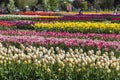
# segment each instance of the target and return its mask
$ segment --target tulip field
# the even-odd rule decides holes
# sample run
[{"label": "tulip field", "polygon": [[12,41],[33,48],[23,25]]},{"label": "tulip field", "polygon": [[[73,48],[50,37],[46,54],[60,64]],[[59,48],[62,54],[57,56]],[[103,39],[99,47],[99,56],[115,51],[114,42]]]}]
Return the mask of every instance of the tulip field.
[{"label": "tulip field", "polygon": [[120,22],[120,14],[67,14],[63,14],[52,12],[19,12],[21,13],[16,13],[12,15],[7,15],[1,14],[0,17],[0,80],[120,80]]}]

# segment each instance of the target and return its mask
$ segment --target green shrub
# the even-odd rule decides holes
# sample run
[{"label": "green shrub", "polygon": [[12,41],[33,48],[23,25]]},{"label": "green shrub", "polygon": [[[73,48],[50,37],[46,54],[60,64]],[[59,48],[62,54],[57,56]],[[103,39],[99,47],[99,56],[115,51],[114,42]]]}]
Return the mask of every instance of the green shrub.
[{"label": "green shrub", "polygon": [[7,4],[9,12],[12,13],[14,12],[16,8],[14,2],[14,0],[10,0],[8,6]]},{"label": "green shrub", "polygon": [[82,5],[81,3],[83,10],[87,10],[88,9],[87,4],[87,2],[85,0],[83,3],[82,1]]}]

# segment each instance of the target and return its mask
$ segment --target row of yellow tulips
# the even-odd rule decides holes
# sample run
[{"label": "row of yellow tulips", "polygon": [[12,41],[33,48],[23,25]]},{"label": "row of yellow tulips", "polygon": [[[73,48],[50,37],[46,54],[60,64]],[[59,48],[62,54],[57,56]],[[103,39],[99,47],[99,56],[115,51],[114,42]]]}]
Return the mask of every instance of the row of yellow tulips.
[{"label": "row of yellow tulips", "polygon": [[80,32],[91,32],[104,33],[102,32],[107,33],[120,33],[120,24],[119,23],[115,23],[103,22],[52,22],[48,23],[37,23],[33,25],[34,27],[34,28],[42,30],[48,30],[57,31],[58,30],[62,31],[77,32],[75,31]]},{"label": "row of yellow tulips", "polygon": [[62,16],[40,16],[40,18],[60,18]]}]

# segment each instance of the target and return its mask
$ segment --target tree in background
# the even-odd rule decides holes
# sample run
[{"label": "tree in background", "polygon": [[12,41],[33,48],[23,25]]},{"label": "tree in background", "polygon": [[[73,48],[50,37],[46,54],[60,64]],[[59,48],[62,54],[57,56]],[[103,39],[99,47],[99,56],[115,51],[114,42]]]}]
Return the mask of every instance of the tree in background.
[{"label": "tree in background", "polygon": [[41,10],[43,10],[44,6],[44,1],[42,0],[38,0],[36,6],[37,4],[37,7]]},{"label": "tree in background", "polygon": [[48,6],[49,10],[54,11],[58,8],[59,4],[59,0],[49,0],[48,2],[49,8]]},{"label": "tree in background", "polygon": [[67,11],[67,7],[70,3],[71,4],[69,0],[60,0],[59,2],[59,6],[61,10]]},{"label": "tree in background", "polygon": [[74,7],[74,8],[78,9],[81,8],[81,3],[82,5],[81,0],[74,0],[72,4]]},{"label": "tree in background", "polygon": [[59,0],[38,0],[37,5],[40,5],[41,8],[43,8],[43,10],[47,11],[51,10],[49,11],[54,11],[58,8],[59,4]]},{"label": "tree in background", "polygon": [[37,4],[41,4],[42,5],[43,4],[43,0],[38,0],[37,3]]},{"label": "tree in background", "polygon": [[95,0],[86,0],[92,4],[96,3],[95,2]]},{"label": "tree in background", "polygon": [[114,3],[114,0],[102,0],[102,2],[100,4],[100,8],[103,10],[107,9],[108,10],[112,10],[114,6],[113,7]]},{"label": "tree in background", "polygon": [[114,0],[114,8],[117,8],[120,4],[120,0]]},{"label": "tree in background", "polygon": [[11,13],[13,13],[16,9],[14,2],[14,0],[10,0],[8,5],[7,6],[7,10]]},{"label": "tree in background", "polygon": [[9,0],[0,0],[0,5],[2,5],[7,6],[7,5],[9,2]]},{"label": "tree in background", "polygon": [[87,10],[88,9],[87,5],[87,1],[83,0],[74,0],[73,3],[74,8],[78,9]]},{"label": "tree in background", "polygon": [[37,0],[15,0],[15,3],[16,7],[20,8],[24,8],[26,6],[32,6],[37,4]]},{"label": "tree in background", "polygon": [[16,7],[20,8],[24,8],[27,4],[27,0],[15,0],[15,3]]},{"label": "tree in background", "polygon": [[83,1],[81,5],[81,6],[83,10],[87,10],[88,9],[87,2],[85,1]]}]

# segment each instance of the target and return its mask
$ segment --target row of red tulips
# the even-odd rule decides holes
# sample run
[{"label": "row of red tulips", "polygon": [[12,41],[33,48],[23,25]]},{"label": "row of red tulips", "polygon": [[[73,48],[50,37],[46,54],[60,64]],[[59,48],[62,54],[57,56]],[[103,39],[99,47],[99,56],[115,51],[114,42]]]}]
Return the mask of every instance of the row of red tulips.
[{"label": "row of red tulips", "polygon": [[48,15],[54,15],[56,13],[52,12],[48,12],[38,11],[35,12],[29,11],[25,12],[18,12],[14,14],[25,15],[45,15],[43,16]]},{"label": "row of red tulips", "polygon": [[0,21],[0,26],[5,27],[11,27],[21,25],[30,25],[35,23],[32,21]]},{"label": "row of red tulips", "polygon": [[0,21],[0,26],[5,27],[9,27],[17,25],[15,23],[11,23],[3,21]]}]

